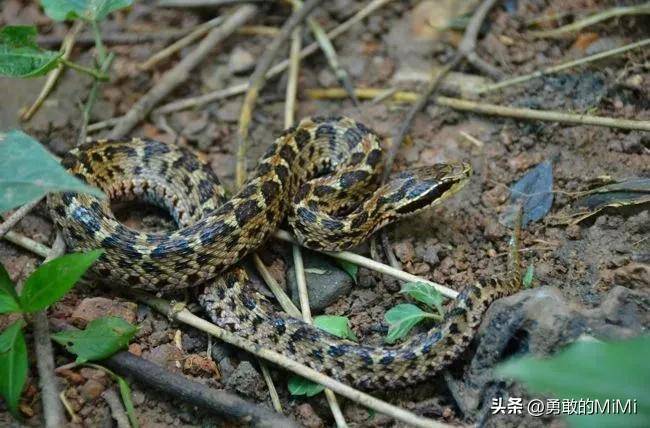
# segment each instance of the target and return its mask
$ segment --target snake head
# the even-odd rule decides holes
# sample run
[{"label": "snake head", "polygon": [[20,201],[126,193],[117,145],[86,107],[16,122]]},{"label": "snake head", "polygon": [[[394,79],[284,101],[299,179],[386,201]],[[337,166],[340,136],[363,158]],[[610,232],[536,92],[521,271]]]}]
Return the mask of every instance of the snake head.
[{"label": "snake head", "polygon": [[408,215],[437,204],[458,192],[468,181],[472,173],[471,164],[458,162],[459,163],[442,163],[401,172],[394,176],[385,188],[387,202],[391,205],[392,210],[400,215]]}]

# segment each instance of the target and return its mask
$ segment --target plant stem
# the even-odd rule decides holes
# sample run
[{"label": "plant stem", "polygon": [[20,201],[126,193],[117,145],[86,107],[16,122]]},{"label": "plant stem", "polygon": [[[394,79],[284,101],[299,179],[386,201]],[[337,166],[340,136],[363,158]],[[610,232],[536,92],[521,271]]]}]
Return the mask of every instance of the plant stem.
[{"label": "plant stem", "polygon": [[97,70],[89,68],[67,60],[68,59],[60,58],[60,62],[66,66],[78,71],[88,74],[95,78],[96,80],[106,81],[110,78],[106,75]]},{"label": "plant stem", "polygon": [[94,37],[98,58],[98,63],[101,64],[105,63],[106,57],[106,50],[102,40],[101,33],[98,21],[95,20],[91,21],[91,25]]}]

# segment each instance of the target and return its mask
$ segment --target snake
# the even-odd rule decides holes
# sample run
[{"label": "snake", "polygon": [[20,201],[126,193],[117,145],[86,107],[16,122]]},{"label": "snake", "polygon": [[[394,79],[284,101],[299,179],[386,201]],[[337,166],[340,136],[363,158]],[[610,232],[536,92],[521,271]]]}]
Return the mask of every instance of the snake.
[{"label": "snake", "polygon": [[[467,285],[447,308],[442,322],[395,345],[369,346],[338,337],[277,309],[271,300],[252,286],[245,269],[237,263],[264,244],[281,225],[286,223],[299,244],[310,249],[327,252],[344,250],[359,245],[384,226],[439,204],[460,190],[473,174],[469,162],[441,163],[407,170],[391,175],[387,182],[382,182],[383,156],[380,137],[368,127],[348,117],[311,117],[286,130],[270,145],[248,180],[229,198],[210,166],[186,147],[140,138],[90,141],[70,151],[61,163],[73,175],[105,192],[106,199],[84,193],[64,192],[48,195],[48,208],[69,249],[80,251],[102,248],[104,252],[92,268],[106,282],[163,293],[202,285],[199,302],[213,323],[264,348],[274,350],[333,378],[362,389],[397,388],[413,384],[433,376],[457,358],[467,348],[490,302],[516,291],[512,281],[491,281]],[[178,228],[172,231],[144,232],[122,225],[111,211],[111,201],[136,201],[146,202],[168,211]]]}]

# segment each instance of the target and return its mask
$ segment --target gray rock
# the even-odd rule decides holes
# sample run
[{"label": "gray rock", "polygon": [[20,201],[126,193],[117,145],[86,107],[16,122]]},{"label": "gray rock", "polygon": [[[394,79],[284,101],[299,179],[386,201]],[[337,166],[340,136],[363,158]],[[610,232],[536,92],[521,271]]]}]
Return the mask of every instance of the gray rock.
[{"label": "gray rock", "polygon": [[262,377],[248,361],[242,361],[226,381],[226,387],[248,397],[260,399],[260,400],[265,399],[268,393],[264,381]]},{"label": "gray rock", "polygon": [[233,49],[228,62],[228,70],[233,74],[239,74],[244,73],[252,69],[255,64],[255,59],[251,53],[240,47],[237,47]]},{"label": "gray rock", "polygon": [[[332,261],[326,257],[307,251],[303,251],[303,260],[306,272],[306,279],[309,296],[310,306],[313,311],[321,311],[334,302],[340,297],[351,290],[353,282],[352,278]],[[298,290],[295,275],[295,269],[292,265],[288,274],[288,282],[293,302],[299,306]]]}]

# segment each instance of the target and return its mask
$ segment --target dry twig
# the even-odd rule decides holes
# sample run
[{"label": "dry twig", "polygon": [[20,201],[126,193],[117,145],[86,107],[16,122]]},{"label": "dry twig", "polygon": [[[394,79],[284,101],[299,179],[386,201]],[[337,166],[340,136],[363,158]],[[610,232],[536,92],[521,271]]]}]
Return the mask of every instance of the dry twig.
[{"label": "dry twig", "polygon": [[[497,105],[456,98],[439,96],[435,98],[436,105],[448,107],[458,110],[512,118],[547,121],[571,124],[599,126],[633,130],[650,131],[650,121],[623,119],[583,114],[575,114],[556,111],[538,110]],[[306,90],[307,95],[313,98],[322,99],[326,98],[335,99],[346,98],[346,92],[337,88],[323,89]],[[394,101],[405,102],[416,102],[419,96],[418,92],[398,91],[391,96]],[[355,90],[356,94],[360,99],[371,99],[378,94],[382,93],[384,89],[367,88]]]},{"label": "dry twig", "polygon": [[[36,360],[39,378],[39,382],[43,407],[43,414],[46,428],[59,428],[66,423],[62,404],[59,398],[59,389],[54,371],[55,367],[52,346],[50,339],[49,326],[46,310],[33,313],[33,328],[35,353],[38,357]],[[57,233],[54,243],[44,262],[47,262],[64,254],[65,250],[65,244],[61,234]]]},{"label": "dry twig", "polygon": [[[215,101],[247,92],[248,84],[244,83],[221,90],[213,91],[199,96],[178,100],[161,106],[156,112],[167,113],[204,105]],[[387,3],[392,0],[373,0],[349,19],[327,33],[328,38],[332,40],[346,32],[353,26]],[[288,68],[289,60],[284,60],[272,67],[265,75],[267,80],[280,74]],[[303,59],[314,53],[318,50],[318,43],[314,42],[301,50],[300,58]]]},{"label": "dry twig", "polygon": [[199,44],[196,49],[186,56],[172,69],[163,75],[159,82],[150,89],[148,93],[138,100],[128,113],[121,118],[110,134],[111,138],[119,138],[127,133],[141,120],[165,97],[190,76],[190,72],[213,50],[215,46],[234,32],[236,28],[253,17],[257,11],[257,7],[250,5],[244,5],[227,18],[221,26],[212,30]]},{"label": "dry twig", "polygon": [[118,428],[131,428],[128,417],[125,411],[120,398],[116,392],[114,388],[107,388],[101,395],[108,405],[111,411],[111,415],[116,422]]},{"label": "dry twig", "polygon": [[644,4],[635,6],[619,7],[612,8],[595,14],[556,29],[544,31],[531,31],[529,34],[535,37],[541,38],[548,37],[554,37],[562,35],[566,33],[579,31],[584,28],[614,17],[618,17],[628,15],[633,15],[650,14],[650,3],[646,3]]},{"label": "dry twig", "polygon": [[323,0],[308,0],[301,8],[293,13],[283,26],[279,34],[267,48],[257,64],[255,69],[249,80],[248,87],[241,110],[238,125],[235,181],[238,188],[245,182],[246,176],[246,154],[247,150],[249,129],[252,116],[252,112],[260,91],[266,81],[266,75],[271,65],[273,60],[277,55],[281,47],[290,36],[295,27],[299,25]]},{"label": "dry twig", "polygon": [[[35,114],[54,87],[59,77],[65,68],[64,64],[60,63],[56,68],[49,73],[46,81],[42,89],[34,103],[21,115],[20,120],[27,121]],[[73,26],[63,39],[61,50],[62,54],[61,58],[67,60],[70,56],[78,33],[83,27],[83,21],[77,20]]]}]

